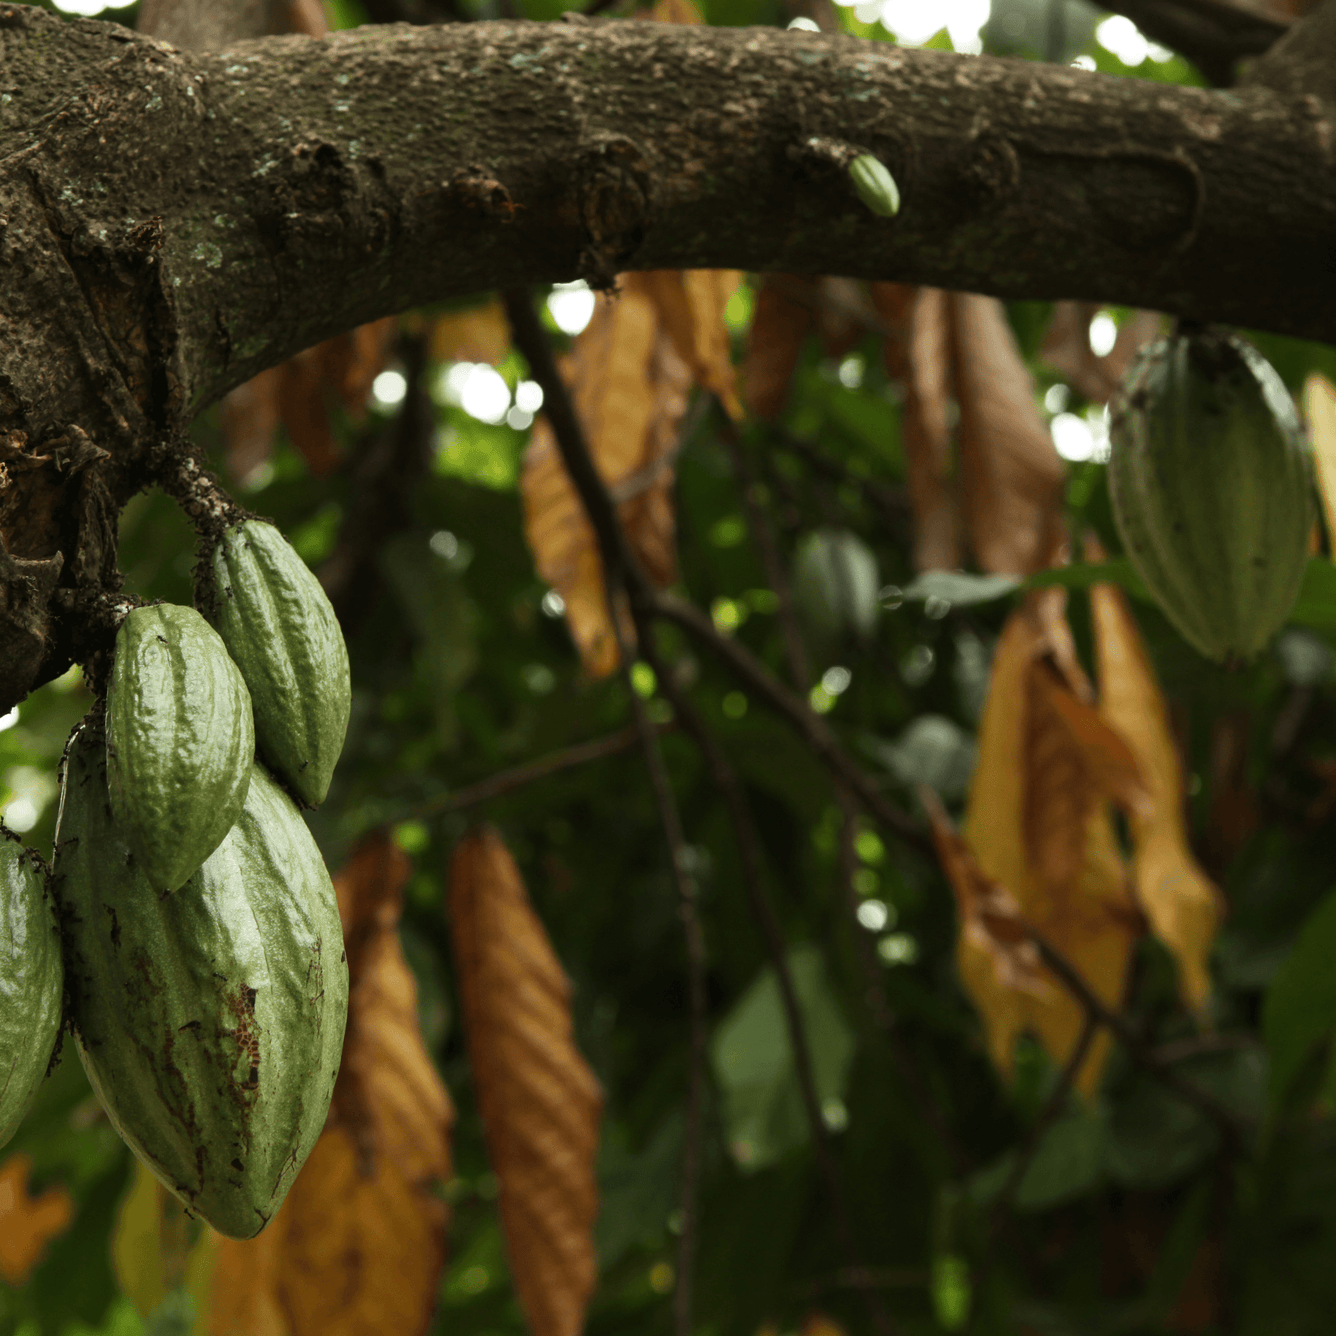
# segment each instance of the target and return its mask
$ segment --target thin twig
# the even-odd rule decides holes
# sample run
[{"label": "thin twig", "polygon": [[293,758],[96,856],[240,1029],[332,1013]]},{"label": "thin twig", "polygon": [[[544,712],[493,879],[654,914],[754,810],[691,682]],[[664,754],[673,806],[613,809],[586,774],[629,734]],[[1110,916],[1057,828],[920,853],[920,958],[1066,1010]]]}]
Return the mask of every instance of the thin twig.
[{"label": "thin twig", "polygon": [[865,1000],[873,1023],[885,1036],[891,1056],[919,1112],[942,1146],[957,1175],[967,1174],[973,1167],[973,1160],[955,1135],[945,1111],[921,1069],[899,1026],[898,1019],[887,998],[871,938],[858,920],[859,896],[853,884],[853,874],[858,862],[854,843],[861,811],[849,791],[838,784],[836,790],[843,816],[840,840],[840,881],[855,951],[863,977]]},{"label": "thin twig", "polygon": [[810,666],[806,649],[796,617],[791,588],[769,516],[760,503],[757,476],[737,431],[727,416],[721,416],[720,435],[730,452],[753,545],[769,585],[778,602],[776,616],[791,683],[798,692],[806,692],[810,683]]},{"label": "thin twig", "polygon": [[[825,1181],[835,1225],[852,1269],[864,1270],[819,1098],[809,1041],[788,961],[784,937],[764,887],[759,840],[743,790],[719,743],[688,699],[675,684],[652,643],[648,626],[642,634],[642,651],[652,668],[684,731],[693,738],[707,766],[712,782],[724,798],[742,867],[742,879],[749,906],[776,975],[796,1075],[821,1174]],[[873,1326],[885,1336],[892,1336],[896,1329],[874,1289],[866,1288],[864,1294]]]},{"label": "thin twig", "polygon": [[932,856],[931,839],[922,827],[880,792],[876,784],[852,759],[819,715],[775,678],[753,654],[737,640],[718,633],[708,617],[691,604],[675,596],[651,592],[648,602],[651,615],[680,624],[696,641],[716,654],[754,693],[790,722],[813,752],[833,774],[853,791],[870,815],[899,840],[926,856]]},{"label": "thin twig", "polygon": [[[465,788],[420,802],[390,819],[394,822],[434,817],[471,808],[571,768],[628,750],[639,743],[640,735],[635,727],[628,727],[605,737],[583,742],[498,773]],[[672,725],[661,725],[665,730]]]},{"label": "thin twig", "polygon": [[1008,1213],[1046,1134],[1063,1110],[1078,1073],[1100,1026],[1097,1018],[1087,1010],[1077,1044],[1062,1069],[1053,1090],[1030,1129],[994,1204],[993,1217],[995,1232],[1002,1217]]},{"label": "thin twig", "polygon": [[781,446],[800,457],[814,471],[839,484],[853,486],[861,492],[868,503],[879,515],[888,532],[900,538],[908,537],[911,524],[911,512],[906,494],[901,490],[878,480],[857,474],[822,450],[815,444],[777,424],[772,424],[771,433]]},{"label": "thin twig", "polygon": [[1132,1060],[1201,1114],[1218,1129],[1225,1149],[1232,1154],[1242,1145],[1245,1130],[1239,1119],[1207,1092],[1181,1076],[1149,1047],[1128,1020],[1103,1002],[1071,961],[1030,924],[1024,923],[1024,928],[1046,966],[1083,1006],[1088,1015],[1111,1030],[1123,1046]]},{"label": "thin twig", "polygon": [[682,1172],[681,1226],[674,1300],[674,1320],[676,1336],[691,1336],[693,1325],[693,1287],[700,1180],[706,1024],[706,955],[695,882],[689,870],[686,843],[677,806],[658,745],[657,734],[632,683],[630,671],[633,654],[618,611],[622,594],[635,610],[638,594],[650,589],[625,540],[612,501],[592,459],[573,404],[528,291],[520,288],[503,294],[516,345],[529,363],[530,373],[543,389],[544,407],[567,472],[581,500],[596,537],[603,563],[608,616],[619,646],[622,671],[668,849],[685,940],[689,1011],[689,1069]]},{"label": "thin twig", "polygon": [[[871,941],[857,920],[859,898],[851,881],[856,863],[852,843],[861,809],[847,787],[837,781],[834,788],[844,816],[840,855],[840,877],[845,898],[845,908],[864,981],[865,998],[874,1023],[887,1038],[892,1057],[928,1125],[938,1137],[957,1172],[966,1172],[970,1163],[896,1025],[896,1019],[888,1003]],[[769,516],[756,496],[756,475],[736,428],[725,416],[720,425],[720,433],[732,456],[753,544],[768,583],[778,599],[777,618],[790,679],[797,692],[805,693],[811,679],[805,642],[795,613],[791,587]]]}]

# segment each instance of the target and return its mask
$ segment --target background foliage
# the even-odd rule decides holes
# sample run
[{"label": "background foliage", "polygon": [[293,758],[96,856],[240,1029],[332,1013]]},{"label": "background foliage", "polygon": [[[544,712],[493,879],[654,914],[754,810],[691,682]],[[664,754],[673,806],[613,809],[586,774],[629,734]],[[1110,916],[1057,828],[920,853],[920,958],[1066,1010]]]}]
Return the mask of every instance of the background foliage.
[{"label": "background foliage", "polygon": [[[1322,1331],[1336,1302],[1336,1075],[1326,1050],[1336,1013],[1329,966],[1336,930],[1329,852],[1336,796],[1335,627],[1317,591],[1305,616],[1253,665],[1230,672],[1203,662],[1144,600],[1133,605],[1182,747],[1192,842],[1229,906],[1210,960],[1214,988],[1204,1015],[1183,1009],[1171,955],[1149,935],[1137,938],[1123,1008],[1140,1036],[1245,1122],[1243,1147],[1226,1148],[1209,1122],[1116,1048],[1095,1095],[1050,1101],[1060,1070],[1032,1038],[1021,1040],[1010,1085],[989,1064],[981,1021],[956,977],[956,900],[934,857],[847,813],[823,766],[753,692],[673,632],[663,642],[677,674],[744,780],[815,1061],[815,1082],[861,1256],[852,1262],[817,1170],[772,967],[746,907],[738,855],[718,792],[689,738],[670,726],[661,742],[682,817],[707,940],[709,1031],[696,1314],[704,1334],[870,1331],[860,1291],[881,1293],[900,1331],[1308,1333]],[[316,570],[351,548],[358,573],[336,597],[353,657],[354,721],[329,800],[310,820],[332,869],[381,826],[409,861],[398,940],[415,981],[421,1038],[456,1107],[450,1176],[434,1191],[449,1207],[449,1247],[429,1330],[490,1336],[526,1329],[507,1270],[497,1191],[472,1088],[446,909],[450,852],[479,815],[500,830],[572,986],[573,1035],[606,1095],[598,1154],[597,1289],[587,1315],[590,1334],[670,1331],[689,1054],[682,938],[673,882],[645,766],[633,747],[507,792],[475,809],[441,812],[450,794],[530,760],[627,727],[631,708],[626,680],[591,681],[526,544],[519,480],[530,412],[483,422],[460,403],[468,365],[493,364],[513,396],[530,374],[493,308],[407,314],[368,356],[398,372],[360,412],[369,376],[318,370],[297,388],[271,450],[240,459],[239,430],[214,409],[196,427],[213,465],[255,512],[273,518]],[[914,785],[925,781],[957,815],[965,799],[993,647],[1018,593],[977,601],[916,597],[900,384],[887,375],[879,330],[858,324],[803,341],[782,414],[735,427],[712,398],[688,412],[674,488],[680,587],[782,678],[786,672],[777,597],[755,543],[743,493],[768,517],[796,591],[815,681],[811,701],[897,804],[920,815]],[[45,1336],[208,1330],[208,1276],[183,1261],[199,1241],[144,1225],[151,1198],[68,1049],[0,1171],[0,1331]],[[90,700],[76,671],[26,700],[0,733],[7,822],[44,853],[52,846],[60,749]],[[1043,7],[999,0],[985,36],[997,50],[1090,62],[1125,77],[1196,81],[1177,57],[1126,67],[1093,37],[1095,11],[1068,4],[1063,27]],[[132,594],[189,603],[195,538],[168,497],[138,496],[121,517],[121,564]],[[1016,302],[1006,311],[1046,421],[1062,411],[1099,433],[1097,407],[1039,356],[1051,306]],[[1101,462],[1072,462],[1063,481],[1066,522],[1118,555]],[[869,1004],[858,934],[873,946],[884,996],[946,1131],[903,1077]],[[855,596],[802,566],[816,533],[853,543],[876,578]],[[375,528],[358,463],[401,440],[392,525]],[[1294,391],[1336,362],[1330,347],[1256,337]],[[784,24],[790,14],[773,0],[707,0],[706,22]],[[747,280],[723,308],[735,362],[746,350],[760,280]],[[1074,591],[1068,613],[1081,657],[1093,664],[1087,597]],[[641,664],[630,678],[661,722],[672,715]],[[333,0],[338,27],[368,21],[358,0]],[[518,0],[524,17],[555,18],[562,0]],[[887,30],[840,9],[850,32],[887,40]],[[462,0],[469,17],[494,17],[491,0]],[[394,1274],[397,1240],[386,1237],[380,1264]],[[845,911],[846,879],[861,901],[857,922]]]}]

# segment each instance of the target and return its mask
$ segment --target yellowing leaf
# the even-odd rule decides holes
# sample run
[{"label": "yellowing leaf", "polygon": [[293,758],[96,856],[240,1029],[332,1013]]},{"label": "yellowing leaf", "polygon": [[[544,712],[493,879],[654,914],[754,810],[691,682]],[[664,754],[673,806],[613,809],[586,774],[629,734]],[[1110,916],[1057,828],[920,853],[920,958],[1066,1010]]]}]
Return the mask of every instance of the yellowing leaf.
[{"label": "yellowing leaf", "polygon": [[[965,841],[983,876],[1009,893],[1022,916],[1078,967],[1096,994],[1113,1007],[1120,1000],[1132,944],[1141,929],[1115,841],[1105,796],[1112,785],[1126,785],[1126,797],[1135,793],[1125,753],[1079,709],[1075,693],[1063,704],[1056,703],[1057,693],[1070,691],[1056,667],[1051,648],[1066,642],[1065,623],[1056,612],[1062,591],[1042,591],[1008,619],[996,651],[979,734],[979,751],[964,823]],[[990,1050],[1005,1073],[1017,1027],[1034,1029],[1056,1062],[1065,1062],[1074,1050],[1085,1021],[1082,1007],[1045,971],[1041,972],[1049,988],[998,1003],[997,990],[972,992],[990,1032]],[[1076,1076],[1079,1089],[1093,1091],[1108,1052],[1107,1036],[1099,1036]]]},{"label": "yellowing leaf", "polygon": [[491,1161],[500,1184],[500,1209],[516,1287],[533,1336],[575,1336],[583,1330],[585,1309],[597,1280],[592,1230],[599,1206],[595,1173],[602,1095],[597,1083],[573,1042],[570,1008],[571,987],[529,902],[517,868],[496,831],[485,829],[464,837],[454,852],[449,881],[452,934],[473,1077]]},{"label": "yellowing leaf", "polygon": [[496,364],[504,357],[510,346],[510,329],[503,305],[497,298],[485,304],[462,311],[450,312],[435,318],[431,325],[430,356],[433,362],[467,362]]},{"label": "yellowing leaf", "polygon": [[[600,303],[589,325],[575,340],[562,368],[595,465],[620,504],[618,514],[633,550],[652,579],[664,586],[676,576],[672,456],[693,376],[663,326],[660,310],[654,299],[654,275],[625,275],[618,298]],[[520,485],[527,538],[539,572],[562,596],[571,633],[591,678],[614,672],[620,657],[608,614],[601,559],[582,505],[566,473],[549,423],[540,417],[526,450]]]},{"label": "yellowing leaf", "polygon": [[15,1153],[0,1166],[0,1279],[15,1287],[25,1283],[33,1268],[41,1259],[49,1242],[64,1232],[73,1220],[75,1204],[66,1189],[61,1185],[52,1186],[36,1197],[29,1195],[28,1182],[33,1160],[25,1153]]},{"label": "yellowing leaf", "polygon": [[956,958],[960,979],[984,1021],[990,1057],[1004,1077],[1012,1074],[1015,1042],[1025,1028],[1027,1019],[1027,994],[1041,994],[1047,987],[1040,978],[1038,952],[1022,931],[1006,931],[1006,925],[1018,921],[1018,909],[1012,895],[982,872],[964,840],[957,834],[934,791],[922,785],[919,794],[929,818],[937,854],[954,892],[960,919]]},{"label": "yellowing leaf", "polygon": [[1028,574],[1050,564],[1061,540],[1061,492],[1064,468],[1034,401],[1032,381],[999,300],[974,294],[954,293],[950,298],[954,385],[960,411],[959,458],[961,501],[971,544],[981,568],[990,573]]},{"label": "yellowing leaf", "polygon": [[1218,891],[1197,863],[1190,850],[1183,807],[1183,773],[1168,721],[1168,712],[1125,597],[1114,584],[1092,585],[1090,603],[1097,650],[1101,716],[1123,737],[1136,759],[1150,798],[1147,808],[1129,815],[1129,826],[1135,847],[1133,873],[1137,896],[1152,928],[1178,961],[1183,998],[1194,1008],[1202,1007],[1211,991],[1207,961],[1222,910]]},{"label": "yellowing leaf", "polygon": [[183,1285],[196,1301],[196,1316],[192,1331],[204,1336],[208,1328],[208,1298],[216,1235],[188,1216],[176,1198],[167,1192],[142,1162],[136,1161],[133,1181],[120,1208],[112,1240],[112,1255],[118,1285],[146,1320],[172,1291]]},{"label": "yellowing leaf", "polygon": [[1328,537],[1329,550],[1336,555],[1336,386],[1319,373],[1311,373],[1305,383],[1303,397],[1304,412],[1309,426],[1316,467],[1319,494]]},{"label": "yellowing leaf", "polygon": [[869,292],[878,312],[890,328],[883,347],[888,374],[902,385],[901,438],[905,453],[910,496],[915,518],[914,563],[917,570],[956,569],[962,562],[959,512],[952,480],[954,469],[948,420],[950,354],[948,294],[938,289],[874,282]]},{"label": "yellowing leaf", "polygon": [[449,1140],[453,1109],[418,1032],[416,985],[399,947],[398,926],[410,863],[383,832],[365,839],[336,878],[350,973],[349,1017],[339,1078],[325,1130],[268,1230],[250,1242],[219,1240],[210,1336],[356,1336],[373,1331],[425,1333],[434,1309],[445,1256],[446,1208],[434,1189],[450,1173]]}]

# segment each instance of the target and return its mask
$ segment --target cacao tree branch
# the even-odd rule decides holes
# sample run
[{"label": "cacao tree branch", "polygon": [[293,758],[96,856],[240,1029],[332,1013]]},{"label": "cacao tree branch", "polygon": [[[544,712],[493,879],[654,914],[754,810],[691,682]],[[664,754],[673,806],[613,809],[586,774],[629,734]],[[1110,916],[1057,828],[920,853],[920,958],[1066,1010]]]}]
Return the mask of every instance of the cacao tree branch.
[{"label": "cacao tree branch", "polygon": [[[1064,68],[920,51],[817,33],[602,21],[371,27],[322,39],[267,37],[214,52],[186,52],[114,25],[0,3],[0,45],[9,97],[0,138],[0,440],[13,478],[0,492],[0,539],[17,562],[63,562],[52,584],[0,590],[0,639],[24,647],[0,663],[0,710],[99,648],[82,610],[115,593],[114,512],[149,480],[144,452],[229,388],[324,337],[409,306],[508,283],[584,277],[605,286],[619,269],[726,266],[899,279],[1011,296],[1091,298],[1324,339],[1336,335],[1336,273],[1327,261],[1336,214],[1330,4],[1298,24],[1257,66],[1257,85],[1225,94],[1112,78]],[[816,143],[874,152],[897,176],[904,204],[894,221],[871,215]],[[78,431],[100,454],[71,447]]]}]

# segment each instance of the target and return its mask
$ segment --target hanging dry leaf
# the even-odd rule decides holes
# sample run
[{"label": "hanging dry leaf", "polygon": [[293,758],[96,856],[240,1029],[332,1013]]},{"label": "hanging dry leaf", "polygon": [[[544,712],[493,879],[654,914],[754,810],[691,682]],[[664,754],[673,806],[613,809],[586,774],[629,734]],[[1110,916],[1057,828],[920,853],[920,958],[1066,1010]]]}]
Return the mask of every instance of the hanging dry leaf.
[{"label": "hanging dry leaf", "polygon": [[1306,380],[1303,395],[1303,409],[1309,428],[1316,469],[1320,501],[1328,539],[1328,550],[1336,556],[1336,386],[1319,373],[1311,373]]},{"label": "hanging dry leaf", "polygon": [[297,33],[315,38],[328,36],[329,27],[323,7],[318,0],[280,0],[271,9],[270,31],[275,34]]},{"label": "hanging dry leaf", "polygon": [[25,1283],[33,1268],[42,1258],[50,1241],[66,1231],[74,1217],[74,1203],[66,1189],[59,1185],[50,1187],[35,1198],[29,1194],[28,1183],[33,1161],[27,1153],[15,1153],[0,1166],[0,1277],[11,1286],[19,1286]]},{"label": "hanging dry leaf", "polygon": [[[618,503],[618,514],[633,551],[652,580],[664,586],[676,575],[672,489],[675,474],[672,461],[691,383],[691,370],[676,351],[653,296],[654,275],[625,275],[619,296],[599,304],[587,328],[576,338],[562,367],[593,461]],[[619,661],[617,639],[608,616],[601,559],[581,502],[566,473],[550,424],[540,417],[526,450],[520,484],[526,536],[539,572],[565,600],[567,621],[588,674],[596,679],[615,671]],[[628,618],[622,634],[633,640]]]},{"label": "hanging dry leaf", "polygon": [[[743,397],[753,415],[766,420],[779,416],[787,401],[791,382],[806,336],[816,327],[816,294],[818,280],[800,275],[774,274],[765,276],[758,291],[742,367]],[[799,299],[798,293],[811,300]]]},{"label": "hanging dry leaf", "polygon": [[466,362],[496,364],[504,357],[510,346],[510,328],[503,304],[495,298],[483,305],[441,315],[432,320],[429,346],[432,362]]},{"label": "hanging dry leaf", "polygon": [[987,572],[1026,575],[1051,563],[1061,540],[1062,462],[1034,401],[1032,381],[1008,323],[1002,302],[981,295],[957,293],[950,295],[953,377],[959,409],[959,467],[961,502],[972,547],[981,568]]},{"label": "hanging dry leaf", "polygon": [[350,979],[349,1016],[341,1067],[328,1125],[266,1233],[251,1242],[218,1241],[211,1336],[359,1336],[367,1331],[425,1332],[434,1309],[445,1253],[446,1208],[433,1189],[449,1175],[450,1101],[419,1036],[416,986],[399,946],[398,929],[404,885],[412,867],[383,831],[365,839],[335,880],[348,955]]},{"label": "hanging dry leaf", "polygon": [[1060,301],[1054,304],[1052,316],[1039,351],[1040,359],[1059,373],[1085,397],[1095,403],[1105,403],[1120,383],[1133,359],[1143,346],[1158,336],[1164,318],[1155,312],[1139,310],[1120,325],[1113,348],[1105,355],[1096,354],[1090,346],[1090,323],[1101,308],[1095,303]]},{"label": "hanging dry leaf", "polygon": [[227,468],[233,480],[245,484],[269,457],[280,420],[279,389],[284,369],[280,366],[272,368],[252,378],[227,394],[220,404],[220,423],[225,443]]},{"label": "hanging dry leaf", "polygon": [[1183,996],[1190,1007],[1201,1008],[1211,991],[1207,960],[1221,914],[1220,894],[1201,869],[1189,849],[1185,816],[1183,774],[1169,722],[1168,712],[1125,596],[1114,584],[1096,584],[1090,590],[1091,615],[1095,633],[1100,691],[1100,714],[1122,736],[1136,758],[1150,798],[1147,808],[1130,814],[1129,826],[1135,848],[1133,874],[1138,898],[1154,933],[1166,944],[1178,963]]},{"label": "hanging dry leaf", "polygon": [[496,831],[485,829],[466,836],[455,851],[448,879],[453,940],[473,1078],[492,1164],[500,1184],[500,1207],[516,1288],[534,1336],[576,1336],[583,1328],[585,1307],[597,1281],[592,1229],[598,1210],[595,1167],[602,1097],[597,1082],[573,1043],[570,1008],[571,988],[526,895],[517,867]]},{"label": "hanging dry leaf", "polygon": [[651,271],[641,276],[678,355],[690,368],[697,383],[716,395],[732,418],[739,420],[744,413],[737,395],[729,334],[723,318],[724,308],[742,281],[741,272],[720,270],[695,270],[691,271]]},{"label": "hanging dry leaf", "polygon": [[1001,1073],[1011,1076],[1015,1043],[1027,1025],[1028,997],[1043,998],[1050,987],[1040,976],[1038,951],[1019,925],[1019,910],[1012,895],[982,872],[964,840],[959,836],[933,790],[926,785],[919,788],[919,796],[929,819],[937,855],[955,894],[960,921],[956,957],[960,978],[985,1023],[990,1057]]},{"label": "hanging dry leaf", "polygon": [[[1098,996],[1113,1007],[1120,1001],[1132,945],[1141,927],[1114,836],[1107,799],[1114,791],[1130,802],[1142,802],[1126,750],[1092,719],[1082,691],[1084,676],[1075,663],[1064,673],[1051,651],[1071,635],[1057,612],[1063,591],[1047,589],[1010,617],[996,650],[979,736],[979,750],[964,822],[964,838],[984,877],[1010,893],[1022,915],[1079,969]],[[1054,982],[1042,997],[1022,996],[995,1021],[988,1013],[991,996],[975,996],[990,1030],[990,1051],[1009,1053],[1018,1009],[1024,1025],[1035,1030],[1055,1061],[1066,1062],[1077,1044],[1085,1021],[1082,1007]],[[1100,1034],[1092,1045],[1077,1077],[1078,1089],[1094,1090],[1108,1052],[1108,1035]]]},{"label": "hanging dry leaf", "polygon": [[900,420],[915,527],[914,565],[916,570],[953,569],[961,566],[960,519],[952,481],[954,469],[948,420],[950,353],[947,294],[938,289],[874,282],[869,293],[879,315],[891,327],[883,346],[888,374],[904,388]]},{"label": "hanging dry leaf", "polygon": [[337,403],[355,420],[363,418],[372,383],[383,367],[397,323],[393,317],[362,326],[308,349],[232,391],[223,401],[221,415],[229,473],[242,483],[269,457],[276,425],[280,420],[314,476],[328,476],[343,458],[331,427],[331,411]]}]

